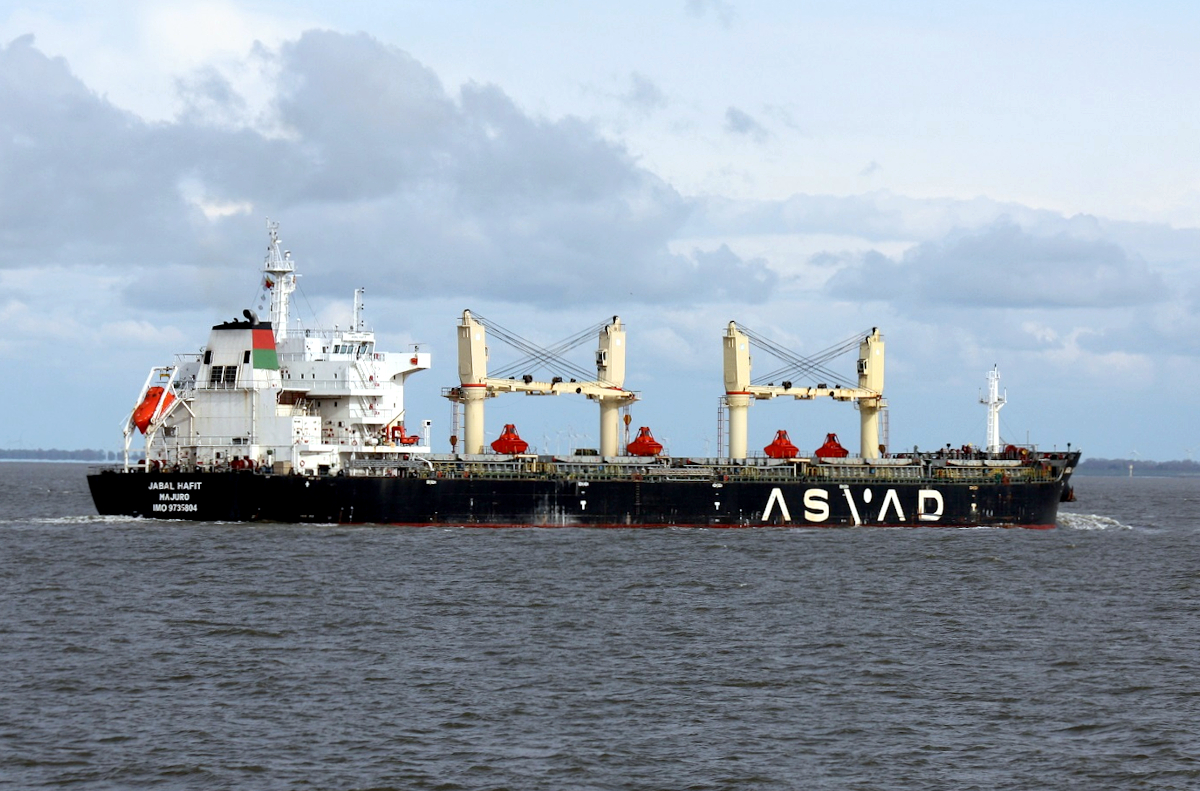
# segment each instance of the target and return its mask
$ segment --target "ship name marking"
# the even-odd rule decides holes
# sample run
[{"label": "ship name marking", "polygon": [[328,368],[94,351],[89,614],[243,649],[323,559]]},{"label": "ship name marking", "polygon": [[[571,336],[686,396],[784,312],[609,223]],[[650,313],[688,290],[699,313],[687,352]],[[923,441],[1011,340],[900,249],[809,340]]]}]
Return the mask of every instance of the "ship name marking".
[{"label": "ship name marking", "polygon": [[806,521],[813,522],[823,522],[828,519],[830,512],[828,504],[828,492],[823,489],[807,489],[804,494],[803,501],[805,508],[804,516]]},{"label": "ship name marking", "polygon": [[[942,515],[944,508],[944,501],[940,491],[928,489],[921,489],[918,493],[918,508],[919,520],[924,521],[937,521]],[[927,502],[932,502],[937,505],[932,511],[927,508]]]},{"label": "ship name marking", "polygon": [[894,506],[897,516],[898,521],[903,522],[905,518],[904,513],[899,501],[898,495],[894,489],[888,489],[884,497],[883,504],[880,510],[879,521],[884,522],[889,505],[890,504]]},{"label": "ship name marking", "polygon": [[766,522],[775,504],[778,503],[783,520],[787,522],[791,521],[790,513],[783,497],[781,489],[777,487],[772,490],[762,516],[761,521]]},{"label": "ship name marking", "polygon": [[[827,521],[830,516],[829,493],[826,489],[812,488],[803,492],[804,517],[805,523],[819,523]],[[919,489],[917,495],[917,512],[919,520],[925,522],[939,521],[944,512],[944,499],[941,492],[933,489]],[[895,489],[888,488],[884,493],[875,522],[886,523],[890,511],[895,511],[895,521],[903,522],[907,519],[898,493]],[[783,522],[791,522],[790,511],[781,488],[772,488],[760,521],[767,522],[777,507]],[[848,486],[842,485],[842,489],[853,525],[861,525],[867,522],[860,513],[860,507]],[[876,498],[868,488],[861,494],[862,506],[868,505]]]}]

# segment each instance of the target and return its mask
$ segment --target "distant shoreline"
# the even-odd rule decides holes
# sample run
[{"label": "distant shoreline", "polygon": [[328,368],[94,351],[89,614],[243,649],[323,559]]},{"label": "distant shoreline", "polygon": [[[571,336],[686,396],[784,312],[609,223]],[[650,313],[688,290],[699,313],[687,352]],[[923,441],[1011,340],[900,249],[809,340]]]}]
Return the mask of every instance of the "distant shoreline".
[{"label": "distant shoreline", "polygon": [[1200,478],[1200,473],[1176,472],[1149,470],[1139,470],[1135,468],[1133,475],[1129,476],[1128,469],[1124,472],[1118,472],[1087,470],[1078,470],[1074,473],[1074,477],[1083,478]]},{"label": "distant shoreline", "polygon": [[[0,462],[43,461],[56,461],[90,463],[98,463],[115,462],[123,460],[123,452],[94,449],[67,450],[59,449],[6,449],[0,448]],[[144,450],[130,450],[130,460],[144,458]]]},{"label": "distant shoreline", "polygon": [[93,465],[115,463],[104,460],[64,459],[57,458],[37,459],[22,459],[0,458],[0,464],[21,463],[43,464],[56,463],[79,464],[84,465],[88,464]]},{"label": "distant shoreline", "polygon": [[1075,474],[1082,476],[1107,477],[1130,477],[1130,470],[1132,466],[1132,477],[1200,477],[1200,463],[1190,460],[1181,460],[1160,462],[1141,459],[1122,459],[1084,458],[1076,468]]}]

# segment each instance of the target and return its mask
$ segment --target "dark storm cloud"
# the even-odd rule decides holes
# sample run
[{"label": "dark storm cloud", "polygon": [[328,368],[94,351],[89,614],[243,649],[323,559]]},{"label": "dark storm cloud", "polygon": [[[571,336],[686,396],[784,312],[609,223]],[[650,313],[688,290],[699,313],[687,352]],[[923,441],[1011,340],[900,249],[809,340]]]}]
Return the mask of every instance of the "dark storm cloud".
[{"label": "dark storm cloud", "polygon": [[918,245],[897,261],[877,253],[869,253],[831,278],[827,289],[837,298],[886,300],[905,310],[936,306],[988,308],[1105,308],[1154,304],[1168,296],[1163,278],[1141,261],[1130,258],[1121,247],[1103,240],[1081,239],[1062,234],[1046,237],[1031,234],[1013,223],[1000,223],[980,231],[953,235],[943,241]]},{"label": "dark storm cloud", "polygon": [[[260,234],[263,214],[279,219],[299,258],[307,261],[305,287],[310,294],[330,289],[341,295],[348,281],[390,292],[400,284],[425,296],[486,294],[493,298],[558,305],[612,298],[683,304],[715,298],[764,301],[776,281],[762,261],[744,261],[728,250],[721,257],[720,288],[708,254],[676,255],[667,248],[692,210],[689,203],[583,120],[531,118],[497,86],[470,84],[451,97],[433,72],[405,53],[368,37],[310,30],[278,53],[279,88],[266,127],[282,133],[270,135],[234,123],[246,115],[245,102],[221,75],[205,70],[178,83],[183,110],[174,123],[148,124],[97,96],[71,74],[65,61],[47,58],[25,37],[0,50],[0,233],[3,265],[25,265],[56,261],[126,263],[147,273],[126,292],[140,302],[154,293],[159,265],[242,266],[256,246],[242,247],[248,225]],[[250,205],[252,214],[209,219],[189,199],[210,207]]]}]

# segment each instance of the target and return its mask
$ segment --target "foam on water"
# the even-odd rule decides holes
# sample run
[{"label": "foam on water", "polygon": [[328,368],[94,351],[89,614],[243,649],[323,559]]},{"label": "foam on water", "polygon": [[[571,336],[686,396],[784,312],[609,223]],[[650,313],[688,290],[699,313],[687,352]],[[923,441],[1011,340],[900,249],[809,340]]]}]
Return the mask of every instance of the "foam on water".
[{"label": "foam on water", "polygon": [[1134,529],[1129,525],[1125,524],[1114,518],[1101,515],[1076,513],[1060,513],[1058,523],[1059,527],[1077,530],[1125,530]]},{"label": "foam on water", "polygon": [[23,526],[35,525],[40,526],[74,526],[96,524],[124,524],[134,522],[156,522],[165,520],[153,520],[148,518],[116,515],[99,515],[93,514],[55,517],[41,517],[10,519],[0,519],[0,526],[16,525]]}]

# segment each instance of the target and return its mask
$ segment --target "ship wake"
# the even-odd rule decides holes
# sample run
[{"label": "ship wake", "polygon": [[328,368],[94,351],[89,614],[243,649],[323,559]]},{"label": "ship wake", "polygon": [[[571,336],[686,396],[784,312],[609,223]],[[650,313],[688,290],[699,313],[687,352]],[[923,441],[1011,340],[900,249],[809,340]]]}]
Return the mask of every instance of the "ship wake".
[{"label": "ship wake", "polygon": [[1060,513],[1058,519],[1058,526],[1065,529],[1086,530],[1123,530],[1134,529],[1129,525],[1125,524],[1113,518],[1101,515],[1074,513]]}]

